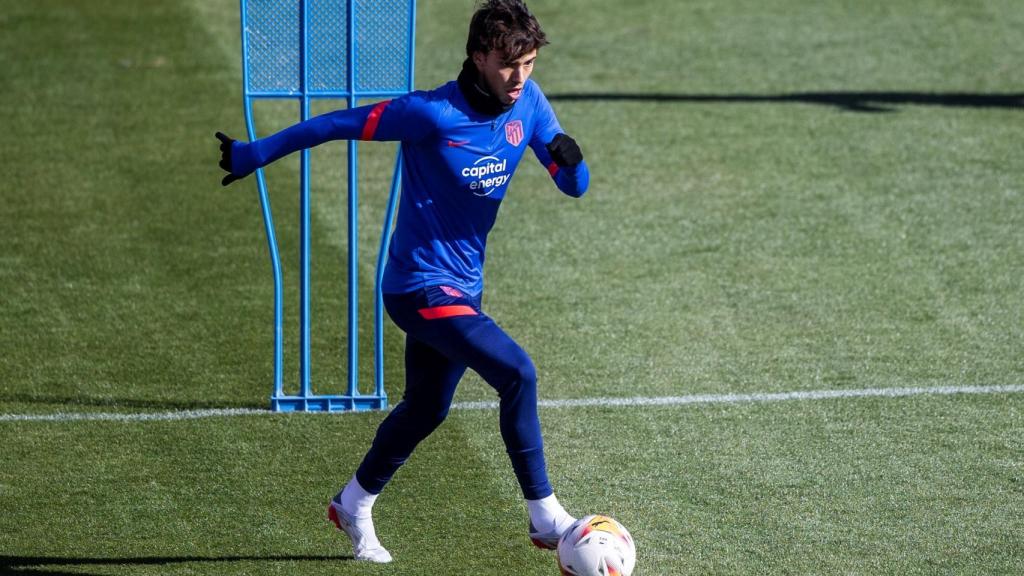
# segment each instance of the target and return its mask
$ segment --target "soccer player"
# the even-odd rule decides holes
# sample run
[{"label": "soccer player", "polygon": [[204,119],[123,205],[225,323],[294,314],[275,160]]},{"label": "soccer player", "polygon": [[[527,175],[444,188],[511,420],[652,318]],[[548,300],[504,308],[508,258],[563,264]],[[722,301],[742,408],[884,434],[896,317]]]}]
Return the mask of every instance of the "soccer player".
[{"label": "soccer player", "polygon": [[445,420],[457,385],[467,368],[477,372],[498,393],[500,431],[529,512],[529,536],[537,547],[555,549],[559,537],[574,521],[558,501],[548,480],[537,408],[537,376],[528,354],[481,309],[486,239],[518,163],[528,146],[564,194],[580,198],[588,188],[589,172],[577,143],[564,133],[540,87],[530,79],[539,49],[548,43],[539,23],[521,0],[487,0],[474,12],[469,29],[466,60],[457,79],[429,91],[418,91],[390,101],[327,113],[250,143],[237,142],[220,133],[222,156],[220,164],[228,173],[221,182],[226,185],[294,151],[339,139],[400,141],[404,158],[401,200],[382,285],[383,300],[390,317],[406,334],[405,356],[406,380],[403,398],[380,424],[373,442],[353,477],[328,506],[328,517],[351,538],[356,559],[387,563],[392,559],[375,534],[370,511],[378,495],[416,446]]}]

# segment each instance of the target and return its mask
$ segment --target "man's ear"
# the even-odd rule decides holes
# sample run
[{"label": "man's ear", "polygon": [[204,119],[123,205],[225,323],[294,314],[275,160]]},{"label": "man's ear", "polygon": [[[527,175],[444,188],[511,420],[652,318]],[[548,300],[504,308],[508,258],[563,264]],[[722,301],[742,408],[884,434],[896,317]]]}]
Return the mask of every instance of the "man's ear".
[{"label": "man's ear", "polygon": [[482,71],[486,63],[487,55],[483,52],[477,51],[472,54],[472,59],[479,73]]}]

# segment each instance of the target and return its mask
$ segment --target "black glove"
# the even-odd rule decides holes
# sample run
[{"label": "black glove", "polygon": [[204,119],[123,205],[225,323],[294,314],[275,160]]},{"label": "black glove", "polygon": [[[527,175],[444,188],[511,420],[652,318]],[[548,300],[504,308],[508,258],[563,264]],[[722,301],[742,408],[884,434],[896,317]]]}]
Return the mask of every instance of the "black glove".
[{"label": "black glove", "polygon": [[563,133],[558,133],[546,147],[553,160],[559,167],[569,167],[577,165],[583,160],[583,156],[579,147],[573,138]]},{"label": "black glove", "polygon": [[220,142],[221,158],[218,166],[225,170],[229,173],[222,179],[222,186],[226,186],[241,178],[232,173],[232,145],[235,140],[218,131],[215,135]]}]

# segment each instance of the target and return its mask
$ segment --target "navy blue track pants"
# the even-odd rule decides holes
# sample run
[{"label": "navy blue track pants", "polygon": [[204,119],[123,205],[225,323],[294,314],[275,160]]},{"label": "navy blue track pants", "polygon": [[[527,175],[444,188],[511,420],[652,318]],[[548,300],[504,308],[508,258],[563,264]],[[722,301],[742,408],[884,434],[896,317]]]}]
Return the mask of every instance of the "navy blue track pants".
[{"label": "navy blue track pants", "polygon": [[547,477],[540,426],[537,411],[537,383],[535,368],[527,353],[489,317],[481,311],[479,300],[447,286],[435,286],[404,294],[383,294],[384,304],[391,318],[406,334],[405,362],[406,372],[406,388],[402,399],[379,426],[373,443],[356,473],[359,483],[370,493],[379,493],[420,442],[441,424],[447,415],[457,386],[467,368],[474,370],[498,392],[500,431],[525,499],[538,499],[550,495],[552,490]]}]

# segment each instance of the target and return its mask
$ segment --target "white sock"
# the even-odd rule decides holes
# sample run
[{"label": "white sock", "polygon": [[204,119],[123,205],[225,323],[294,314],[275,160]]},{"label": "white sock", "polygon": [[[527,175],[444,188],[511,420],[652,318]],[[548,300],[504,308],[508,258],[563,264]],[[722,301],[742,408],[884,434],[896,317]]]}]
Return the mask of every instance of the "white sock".
[{"label": "white sock", "polygon": [[576,519],[567,513],[555,496],[553,493],[547,497],[537,500],[526,500],[531,523],[536,531],[540,533],[555,531],[560,534],[566,530]]},{"label": "white sock", "polygon": [[354,475],[341,493],[341,501],[342,509],[348,514],[357,518],[371,518],[373,504],[379,495],[369,493],[360,485]]}]

